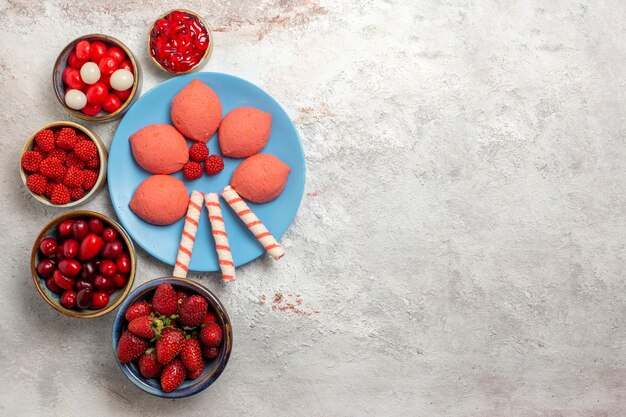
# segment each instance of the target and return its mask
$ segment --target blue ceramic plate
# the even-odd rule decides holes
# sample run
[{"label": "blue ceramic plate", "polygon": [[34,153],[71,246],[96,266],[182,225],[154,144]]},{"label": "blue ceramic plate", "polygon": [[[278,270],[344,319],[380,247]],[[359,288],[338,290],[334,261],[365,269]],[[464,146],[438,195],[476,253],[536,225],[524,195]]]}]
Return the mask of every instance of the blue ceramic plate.
[{"label": "blue ceramic plate", "polygon": [[[251,106],[270,113],[272,117],[272,127],[270,139],[261,152],[275,155],[292,168],[284,192],[275,200],[264,204],[249,203],[250,207],[278,240],[295,217],[303,194],[305,177],[305,162],[302,146],[297,132],[288,115],[276,101],[260,88],[240,78],[220,73],[195,73],[171,79],[154,88],[139,99],[126,114],[118,127],[109,150],[108,185],[113,206],[122,225],[135,242],[154,257],[170,265],[174,265],[183,225],[183,220],[168,226],[154,226],[143,221],[130,210],[129,203],[137,186],[150,175],[134,161],[129,142],[130,135],[147,125],[158,123],[170,123],[170,105],[173,97],[193,79],[198,79],[211,87],[220,98],[224,115],[236,107]],[[264,253],[264,249],[222,199],[222,209],[235,265],[240,266],[255,259]],[[205,208],[201,217],[190,266],[190,270],[206,272],[219,270],[214,244]],[[186,183],[188,191],[219,192],[228,184],[235,168],[241,163],[242,159],[225,158],[225,169],[213,178],[205,174],[196,181],[186,181],[180,172],[173,175]],[[220,154],[216,133],[208,143],[211,154]]]}]

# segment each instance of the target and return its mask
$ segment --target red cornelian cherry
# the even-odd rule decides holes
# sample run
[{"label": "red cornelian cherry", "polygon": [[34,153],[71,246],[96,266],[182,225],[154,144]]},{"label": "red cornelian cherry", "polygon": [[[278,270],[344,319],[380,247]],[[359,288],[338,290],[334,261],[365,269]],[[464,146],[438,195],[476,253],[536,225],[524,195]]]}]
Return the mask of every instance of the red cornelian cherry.
[{"label": "red cornelian cherry", "polygon": [[113,92],[121,101],[125,101],[129,98],[132,88],[131,89],[123,90],[124,91],[113,90]]},{"label": "red cornelian cherry", "polygon": [[85,84],[82,80],[80,76],[80,71],[75,69],[72,70],[74,71],[67,71],[66,76],[65,83],[72,89],[82,90],[85,86]]},{"label": "red cornelian cherry", "polygon": [[132,65],[129,59],[125,59],[125,60],[121,62],[118,66],[118,69],[126,69],[132,73],[134,74],[134,70]]}]

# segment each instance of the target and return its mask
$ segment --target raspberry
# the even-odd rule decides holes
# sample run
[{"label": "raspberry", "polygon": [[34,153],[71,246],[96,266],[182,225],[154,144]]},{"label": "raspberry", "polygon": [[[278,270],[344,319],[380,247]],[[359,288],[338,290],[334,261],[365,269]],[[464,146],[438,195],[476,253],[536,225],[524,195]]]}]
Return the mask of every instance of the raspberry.
[{"label": "raspberry", "polygon": [[66,163],[67,153],[65,150],[58,148],[57,148],[50,152],[48,156],[58,158],[62,163]]},{"label": "raspberry", "polygon": [[53,204],[57,205],[61,205],[69,203],[71,199],[70,197],[70,193],[68,189],[65,185],[61,184],[55,184],[52,189],[50,200]]},{"label": "raspberry", "polygon": [[43,159],[41,154],[37,152],[33,151],[26,151],[22,156],[21,162],[22,166],[26,171],[35,172],[39,171],[41,163]]},{"label": "raspberry", "polygon": [[76,201],[82,199],[85,195],[85,191],[80,187],[76,187],[78,188],[72,188],[69,190],[70,194],[71,201]]},{"label": "raspberry", "polygon": [[82,172],[83,178],[82,187],[87,191],[92,189],[95,185],[97,181],[98,177],[98,173],[94,171],[90,170],[83,170]]},{"label": "raspberry", "polygon": [[85,162],[80,159],[74,152],[72,152],[68,154],[66,159],[65,164],[68,168],[73,166],[81,169],[85,167]]},{"label": "raspberry", "polygon": [[53,186],[57,184],[57,182],[50,180],[47,185],[46,189],[44,193],[45,197],[46,197],[49,199],[51,198]]},{"label": "raspberry", "polygon": [[72,150],[77,145],[78,139],[75,132],[73,128],[68,127],[64,127],[57,132],[56,141],[56,145],[60,148],[68,150]]},{"label": "raspberry", "polygon": [[92,158],[98,155],[97,146],[90,140],[82,140],[75,146],[74,151],[78,157],[84,161],[87,161]]},{"label": "raspberry", "polygon": [[65,169],[62,163],[59,159],[55,157],[49,156],[41,162],[40,167],[40,172],[45,176],[49,178],[54,180],[59,181],[64,177],[65,173]]},{"label": "raspberry", "polygon": [[48,185],[48,180],[44,175],[36,173],[28,176],[27,181],[27,186],[29,190],[38,195],[44,194]]},{"label": "raspberry", "polygon": [[67,170],[63,180],[63,184],[69,188],[73,188],[80,187],[82,184],[84,179],[83,176],[83,170],[79,168],[74,166],[70,166]]},{"label": "raspberry", "polygon": [[205,167],[207,174],[211,175],[215,175],[221,172],[224,167],[224,163],[222,158],[218,155],[212,155],[208,157],[205,163]]},{"label": "raspberry", "polygon": [[49,152],[45,152],[37,145],[35,145],[32,150],[34,152],[39,153],[42,157],[42,159],[45,159],[47,157],[48,153]]},{"label": "raspberry", "polygon": [[202,142],[195,142],[189,149],[189,155],[192,160],[197,162],[201,162],[207,159],[209,155],[209,151],[206,144]]},{"label": "raspberry", "polygon": [[189,180],[194,180],[200,178],[203,173],[202,165],[198,162],[192,161],[188,161],[183,167],[183,175]]},{"label": "raspberry", "polygon": [[55,147],[55,141],[54,134],[50,129],[45,129],[38,132],[35,137],[35,141],[39,147],[43,152],[51,152]]},{"label": "raspberry", "polygon": [[100,166],[100,159],[98,155],[97,155],[85,162],[86,167],[93,170],[97,170]]}]

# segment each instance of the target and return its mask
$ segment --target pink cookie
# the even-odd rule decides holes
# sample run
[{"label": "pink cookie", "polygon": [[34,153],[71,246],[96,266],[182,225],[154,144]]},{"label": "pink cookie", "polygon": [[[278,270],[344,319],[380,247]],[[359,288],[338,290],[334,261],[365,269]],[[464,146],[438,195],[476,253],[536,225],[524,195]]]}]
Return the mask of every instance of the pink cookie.
[{"label": "pink cookie", "polygon": [[130,136],[130,143],[133,155],[138,164],[144,169],[154,174],[169,174],[179,171],[188,160],[188,150],[186,141],[182,135],[173,127],[167,124],[155,124],[144,127]]},{"label": "pink cookie", "polygon": [[220,123],[222,115],[222,109],[221,104],[217,95],[210,87],[198,80],[193,80],[174,97],[171,108],[171,118],[175,127],[185,136],[196,141],[207,142],[216,131]]},{"label": "pink cookie", "polygon": [[275,156],[268,154],[256,154],[244,160],[235,170],[231,179],[231,185],[243,198],[256,203],[264,203],[272,200],[278,197],[282,192],[286,184],[287,178],[291,168]]},{"label": "pink cookie", "polygon": [[156,225],[168,225],[174,223],[183,217],[187,210],[189,199],[186,188],[181,180],[168,175],[153,175],[142,182],[135,191],[130,203],[131,210],[146,222]]},{"label": "pink cookie", "polygon": [[272,118],[269,113],[250,107],[241,107],[233,110],[226,115],[220,124],[219,128],[218,137],[221,150],[223,155],[235,158],[244,158],[258,153],[267,143],[270,135]]}]

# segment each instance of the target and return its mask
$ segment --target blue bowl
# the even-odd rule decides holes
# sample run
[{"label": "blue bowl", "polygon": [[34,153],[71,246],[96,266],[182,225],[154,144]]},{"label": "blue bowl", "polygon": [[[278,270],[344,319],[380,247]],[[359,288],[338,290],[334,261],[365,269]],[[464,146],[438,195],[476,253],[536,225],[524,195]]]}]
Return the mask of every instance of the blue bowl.
[{"label": "blue bowl", "polygon": [[[164,398],[184,398],[199,393],[208,387],[220,376],[229,360],[233,341],[231,322],[224,307],[217,297],[209,290],[203,286],[191,280],[171,277],[154,279],[140,286],[130,293],[118,310],[113,324],[112,337],[114,356],[122,371],[135,386],[150,394]],[[152,378],[148,379],[143,377],[134,363],[122,364],[117,358],[117,343],[126,326],[125,313],[129,306],[137,302],[151,298],[157,286],[164,282],[169,282],[176,290],[181,289],[204,296],[208,301],[210,310],[214,312],[223,329],[223,340],[218,357],[206,363],[205,369],[199,378],[192,380],[186,380],[174,391],[167,393],[161,389],[159,380]]]}]

